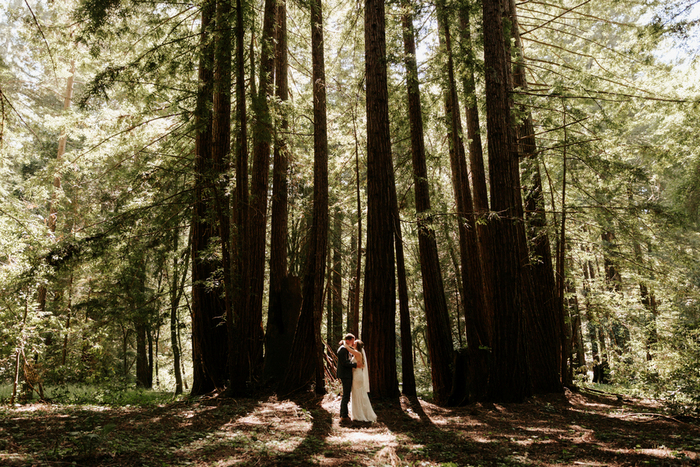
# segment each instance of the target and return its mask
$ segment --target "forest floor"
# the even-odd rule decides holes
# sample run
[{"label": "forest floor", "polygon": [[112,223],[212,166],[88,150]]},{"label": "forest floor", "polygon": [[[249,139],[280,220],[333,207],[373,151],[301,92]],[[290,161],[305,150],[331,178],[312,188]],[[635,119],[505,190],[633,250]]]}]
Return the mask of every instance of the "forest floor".
[{"label": "forest floor", "polygon": [[129,406],[117,407],[36,403],[12,407],[0,405],[0,465],[5,466],[308,466],[546,466],[565,465],[588,466],[671,466],[700,465],[700,422],[695,419],[669,416],[655,401],[624,398],[611,394],[583,390],[577,392],[533,398],[522,404],[475,404],[460,408],[445,409],[419,399],[401,397],[400,406],[375,403],[379,422],[341,424],[338,415],[340,400],[336,393],[320,398],[308,395],[288,400],[279,400],[274,396],[256,399],[232,399],[212,397],[148,407]]}]

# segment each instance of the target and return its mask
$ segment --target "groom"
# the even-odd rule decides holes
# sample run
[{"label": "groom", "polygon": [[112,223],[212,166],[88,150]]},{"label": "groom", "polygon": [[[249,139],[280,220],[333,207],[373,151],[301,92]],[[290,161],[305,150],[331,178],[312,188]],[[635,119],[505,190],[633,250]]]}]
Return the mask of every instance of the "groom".
[{"label": "groom", "polygon": [[[337,375],[342,383],[343,392],[340,411],[341,422],[348,422],[350,421],[348,409],[348,405],[352,388],[353,373],[352,369],[358,367],[356,363],[350,361],[350,354],[342,342],[337,352],[338,360]],[[354,346],[355,336],[352,334],[346,334],[344,338],[345,344],[351,347]]]}]

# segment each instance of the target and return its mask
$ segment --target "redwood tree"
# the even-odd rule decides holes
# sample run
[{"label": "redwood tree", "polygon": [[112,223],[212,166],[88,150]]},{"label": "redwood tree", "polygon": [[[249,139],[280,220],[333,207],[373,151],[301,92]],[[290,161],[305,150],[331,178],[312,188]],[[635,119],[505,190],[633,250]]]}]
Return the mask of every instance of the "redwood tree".
[{"label": "redwood tree", "polygon": [[286,2],[280,1],[277,6],[276,43],[275,55],[275,82],[276,96],[280,104],[280,120],[276,128],[273,166],[270,253],[270,284],[268,317],[265,344],[265,365],[264,376],[278,381],[282,378],[289,359],[289,349],[292,343],[299,311],[300,298],[298,288],[293,286],[299,281],[288,276],[287,240],[288,234],[288,183],[287,179],[288,157],[287,133],[289,126],[285,105],[288,99],[287,17]]},{"label": "redwood tree", "polygon": [[322,0],[312,0],[311,5],[313,107],[314,115],[314,181],[312,226],[309,238],[309,247],[302,284],[302,306],[291,351],[295,358],[296,365],[289,366],[279,389],[280,394],[287,394],[304,389],[315,381],[315,390],[317,394],[326,394],[323,364],[323,346],[321,338],[321,325],[323,306],[323,292],[327,252],[329,223],[328,206],[328,153],[325,74],[322,9]]},{"label": "redwood tree", "polygon": [[491,278],[494,292],[494,327],[492,349],[492,362],[487,397],[496,401],[521,401],[532,393],[527,357],[524,310],[526,303],[522,296],[523,275],[522,260],[526,253],[524,249],[523,210],[520,189],[517,153],[510,119],[511,115],[509,63],[504,34],[502,13],[504,6],[501,0],[483,0],[485,74],[489,165],[489,175],[491,191],[491,210],[499,215],[493,223],[492,230],[493,247],[499,254],[494,256],[494,274]]},{"label": "redwood tree", "polygon": [[[532,300],[528,320],[530,356],[530,364],[534,391],[539,393],[558,392],[562,390],[562,382],[560,374],[563,346],[563,303],[557,300],[556,288],[550,242],[548,233],[544,199],[533,120],[530,110],[523,105],[519,107],[521,114],[521,122],[515,129],[519,157],[524,161],[525,206],[530,251],[528,271],[532,283],[524,283],[524,293],[532,293]],[[514,39],[515,59],[513,66],[513,85],[518,89],[527,90],[527,83],[523,58],[523,49],[520,37],[515,0],[506,0],[511,24],[511,32]]]},{"label": "redwood tree", "polygon": [[[234,281],[235,285],[234,290],[235,298],[232,309],[233,317],[228,328],[230,360],[229,367],[231,374],[237,374],[239,368],[242,364],[240,358],[243,348],[242,341],[239,337],[245,330],[242,323],[247,319],[249,308],[250,275],[248,274],[250,261],[250,252],[249,243],[250,239],[248,177],[248,147],[247,110],[245,89],[244,32],[244,16],[241,0],[236,0],[236,68],[235,72],[236,78],[236,116],[235,123],[236,127],[235,160],[236,183],[233,206],[234,230],[233,235]],[[235,378],[229,388],[230,393],[243,393],[245,389],[245,378]]]},{"label": "redwood tree", "polygon": [[248,244],[250,257],[248,273],[251,281],[245,319],[241,319],[242,333],[238,335],[242,345],[239,368],[252,381],[257,380],[261,374],[263,359],[263,340],[262,315],[265,269],[268,193],[270,160],[273,129],[269,106],[269,101],[273,94],[272,78],[274,70],[274,58],[275,54],[274,35],[277,9],[275,0],[266,0],[264,10],[259,77],[259,87],[253,101],[255,117],[253,129],[253,162],[250,191],[249,221],[250,235]]},{"label": "redwood tree", "polygon": [[490,311],[486,307],[484,280],[481,252],[478,243],[476,218],[473,203],[462,134],[462,129],[454,66],[449,12],[445,3],[441,1],[437,7],[437,12],[441,46],[446,57],[445,77],[443,81],[443,86],[454,197],[456,202],[459,237],[460,262],[462,279],[462,303],[465,319],[467,342],[467,360],[456,367],[458,377],[457,381],[466,382],[455,387],[450,403],[458,404],[482,395],[485,391],[488,370],[487,365],[488,355],[482,351],[490,345],[488,326],[490,322]]},{"label": "redwood tree", "polygon": [[221,265],[219,262],[203,254],[213,238],[218,236],[210,188],[212,181],[213,166],[212,159],[212,115],[211,111],[213,95],[213,44],[209,36],[215,12],[215,1],[209,0],[202,5],[201,43],[201,52],[198,76],[199,85],[195,113],[195,197],[192,226],[192,308],[193,376],[192,394],[203,394],[215,389],[222,388],[227,377],[227,332],[222,319],[225,314],[225,306],[220,287],[209,287],[206,283]]},{"label": "redwood tree", "polygon": [[368,369],[373,396],[391,399],[398,397],[398,384],[396,366],[395,333],[396,298],[394,252],[394,221],[392,214],[392,191],[395,196],[389,122],[385,29],[385,8],[383,0],[365,0],[365,60],[367,135],[367,237],[363,308],[362,338],[365,342],[368,359]]},{"label": "redwood tree", "polygon": [[[432,224],[432,218],[429,214],[431,207],[425,149],[422,110],[420,100],[413,20],[410,4],[406,0],[402,3],[403,11],[402,21],[406,74],[408,110],[410,125],[412,158],[418,228],[419,251],[425,313],[428,327],[428,340],[431,363],[432,384],[437,404],[442,404],[446,402],[452,387],[451,381],[452,343],[448,311],[434,230]],[[403,372],[404,376],[403,393],[409,395],[415,395],[415,383],[411,374],[409,381],[413,381],[413,386],[406,387],[406,358],[404,355]],[[402,331],[402,357],[404,352],[404,335]]]}]

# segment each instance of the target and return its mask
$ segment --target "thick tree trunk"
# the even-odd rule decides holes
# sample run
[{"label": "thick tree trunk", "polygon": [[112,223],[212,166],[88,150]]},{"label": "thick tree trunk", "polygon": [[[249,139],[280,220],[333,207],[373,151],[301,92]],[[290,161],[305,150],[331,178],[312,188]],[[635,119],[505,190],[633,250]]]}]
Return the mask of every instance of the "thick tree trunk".
[{"label": "thick tree trunk", "polygon": [[323,290],[324,286],[329,224],[328,207],[328,154],[325,75],[322,4],[321,0],[313,0],[311,4],[313,106],[314,110],[314,190],[312,224],[309,240],[309,250],[302,285],[302,306],[291,352],[295,357],[296,365],[289,366],[279,389],[280,394],[288,394],[308,388],[315,380],[315,393],[320,394],[326,393],[324,376],[323,357],[324,349],[321,337],[321,325],[323,306]]},{"label": "thick tree trunk", "polygon": [[243,354],[241,358],[248,361],[242,364],[247,367],[252,382],[260,375],[263,353],[262,305],[265,270],[267,211],[267,195],[268,189],[272,124],[269,108],[269,100],[273,94],[272,78],[274,70],[274,31],[276,20],[276,1],[266,0],[264,14],[262,35],[258,93],[255,101],[255,112],[253,162],[250,204],[250,249],[251,259],[249,267],[251,282],[248,317],[241,323],[245,330],[241,338],[243,342]]},{"label": "thick tree trunk", "polygon": [[221,297],[221,289],[208,287],[204,284],[220,266],[220,264],[202,256],[202,252],[210,247],[210,240],[219,235],[215,223],[215,208],[209,197],[212,171],[212,118],[211,109],[213,97],[213,46],[208,30],[215,14],[215,5],[213,0],[208,0],[202,8],[201,43],[201,54],[199,70],[199,86],[195,116],[195,198],[192,227],[192,313],[193,383],[191,392],[196,395],[222,388],[228,376],[226,363],[227,347],[227,332],[222,319],[225,312],[225,304]]},{"label": "thick tree trunk", "polygon": [[[523,177],[525,181],[525,210],[531,259],[527,269],[533,284],[524,283],[523,294],[533,293],[531,312],[528,316],[528,324],[530,340],[530,367],[532,372],[533,390],[538,393],[562,392],[563,350],[566,346],[564,329],[563,302],[557,300],[557,292],[545,211],[545,205],[533,123],[531,113],[526,107],[520,107],[524,117],[521,124],[515,128],[519,157],[524,160],[525,170]],[[506,0],[516,52],[516,60],[513,67],[513,83],[515,88],[528,89],[523,61],[523,50],[519,32],[515,0]]]},{"label": "thick tree trunk", "polygon": [[[472,187],[474,216],[477,220],[476,225],[477,238],[483,278],[491,277],[493,273],[494,254],[491,244],[488,219],[489,213],[489,202],[478,109],[475,74],[474,70],[476,59],[471,38],[471,29],[470,12],[473,7],[468,0],[463,0],[458,12],[460,22],[461,50],[460,56],[462,67],[461,75],[465,98],[465,113],[467,129],[467,138],[469,142],[469,179]],[[483,321],[482,332],[487,333],[481,338],[485,341],[481,344],[486,347],[490,347],[493,312],[493,291],[490,285],[490,281],[483,280],[483,300],[484,312],[481,317]]]},{"label": "thick tree trunk", "polygon": [[287,16],[286,3],[282,1],[277,6],[275,77],[276,85],[276,96],[281,104],[279,111],[281,115],[278,128],[275,132],[275,140],[273,173],[270,264],[270,287],[268,317],[265,344],[265,363],[264,376],[266,380],[280,381],[288,364],[289,353],[293,340],[298,317],[301,299],[298,278],[289,278],[288,271],[287,239],[288,235],[288,184],[287,180],[288,162],[287,132],[289,127],[285,105],[288,99]]},{"label": "thick tree trunk", "polygon": [[[401,230],[400,213],[395,190],[391,190],[393,210],[394,226],[394,236],[398,285],[400,326],[402,361],[402,371],[408,382],[409,392],[412,386],[415,393],[415,379],[412,355],[412,344],[411,321],[409,306],[408,293],[404,255],[403,240]],[[451,344],[451,336],[449,333],[449,319],[448,317],[447,326],[448,336]],[[391,185],[395,186],[394,174],[391,172],[392,178]],[[451,376],[448,372],[447,379]],[[444,383],[442,379],[439,382]]]},{"label": "thick tree trunk", "polygon": [[249,272],[251,284],[249,292],[247,315],[240,320],[241,330],[239,337],[241,346],[241,354],[239,358],[239,369],[248,375],[248,379],[252,385],[258,380],[261,374],[263,359],[263,341],[262,314],[265,268],[269,169],[273,128],[269,107],[269,100],[273,94],[272,78],[274,71],[274,33],[277,9],[275,0],[266,0],[264,10],[258,93],[254,100],[255,119],[253,133],[254,142],[250,202],[250,255]]},{"label": "thick tree trunk", "polygon": [[518,225],[523,223],[523,214],[517,156],[510,117],[511,108],[509,96],[510,82],[502,15],[503,7],[501,0],[483,0],[484,40],[489,168],[491,190],[491,209],[500,217],[493,223],[493,250],[499,252],[494,265],[493,288],[494,292],[494,328],[492,350],[492,361],[487,398],[496,401],[521,401],[532,393],[527,357],[525,311],[526,302],[523,298],[523,279],[522,261],[526,256],[524,230]]},{"label": "thick tree trunk", "polygon": [[150,385],[151,373],[149,368],[149,364],[146,345],[147,343],[147,325],[142,322],[137,322],[136,327],[137,346],[136,351],[136,378],[138,386],[143,388],[150,389]]},{"label": "thick tree trunk", "polygon": [[[216,9],[216,19],[214,64],[212,142],[212,169],[210,190],[216,213],[216,221],[222,253],[223,286],[227,334],[227,341],[234,332],[228,328],[236,325],[233,318],[233,278],[231,260],[230,204],[228,177],[231,163],[230,158],[231,118],[231,69],[232,65],[231,30],[231,0],[217,0]],[[229,371],[230,381],[239,380],[246,376]],[[234,359],[233,346],[227,342],[227,359]],[[227,368],[231,370],[231,363],[227,361]]]},{"label": "thick tree trunk", "polygon": [[[425,310],[428,327],[429,347],[430,352],[433,389],[438,404],[445,404],[452,389],[452,378],[450,366],[452,362],[452,342],[448,311],[434,230],[432,224],[432,219],[429,215],[431,208],[424,139],[424,133],[416,57],[413,17],[408,1],[404,1],[402,5],[404,13],[402,18],[407,87],[408,108],[410,124],[415,197],[418,225],[419,251]],[[406,377],[406,361],[403,365],[404,378],[403,393],[409,395],[416,395],[415,380],[411,374],[412,386],[407,386]],[[406,360],[404,346],[411,343],[404,343],[404,334],[402,328],[402,356]],[[409,355],[410,368],[413,369],[413,362]]]},{"label": "thick tree trunk", "polygon": [[[232,311],[233,315],[232,326],[228,326],[228,349],[230,356],[228,366],[231,374],[246,374],[246,363],[241,356],[244,352],[244,343],[241,336],[246,332],[245,323],[249,322],[251,276],[249,272],[250,258],[250,228],[249,215],[250,211],[248,187],[248,149],[247,110],[245,88],[244,40],[245,36],[243,4],[241,0],[236,0],[236,104],[236,177],[235,199],[233,204],[234,232],[234,280],[236,285],[234,289],[235,298]],[[228,392],[241,394],[246,392],[246,378],[236,378],[231,381]],[[251,77],[251,89],[254,82]]]},{"label": "thick tree trunk", "polygon": [[[457,207],[463,298],[462,304],[464,309],[468,354],[468,367],[456,365],[455,371],[468,373],[459,381],[469,381],[469,387],[450,387],[453,393],[449,404],[459,404],[484,394],[488,375],[488,356],[484,350],[489,344],[489,330],[490,314],[486,307],[482,258],[478,244],[476,219],[473,204],[462,135],[462,127],[455,78],[449,15],[444,2],[439,2],[438,7],[438,25],[440,32],[440,43],[446,55],[446,79],[444,84],[445,106],[448,128],[448,138],[450,142],[450,157],[454,195]],[[452,362],[452,355],[447,362]]]},{"label": "thick tree trunk", "polygon": [[388,399],[397,399],[398,393],[395,340],[396,302],[394,251],[394,223],[392,209],[393,173],[389,122],[384,0],[365,0],[365,58],[366,80],[367,146],[367,253],[365,269],[362,334],[368,358],[368,370],[373,396]]}]

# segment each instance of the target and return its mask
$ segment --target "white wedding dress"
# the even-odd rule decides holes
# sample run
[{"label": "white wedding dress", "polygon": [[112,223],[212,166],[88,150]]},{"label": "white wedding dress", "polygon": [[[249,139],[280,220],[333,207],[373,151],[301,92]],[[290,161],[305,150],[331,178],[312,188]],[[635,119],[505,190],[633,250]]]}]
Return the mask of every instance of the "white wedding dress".
[{"label": "white wedding dress", "polygon": [[[369,380],[367,372],[367,360],[363,349],[362,353],[364,364],[362,369],[353,368],[353,379],[351,395],[351,412],[353,420],[360,421],[373,422],[377,420],[377,416],[373,410],[368,396],[369,388]],[[354,356],[351,361],[357,362]]]}]

